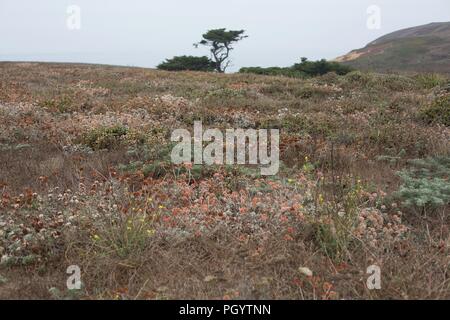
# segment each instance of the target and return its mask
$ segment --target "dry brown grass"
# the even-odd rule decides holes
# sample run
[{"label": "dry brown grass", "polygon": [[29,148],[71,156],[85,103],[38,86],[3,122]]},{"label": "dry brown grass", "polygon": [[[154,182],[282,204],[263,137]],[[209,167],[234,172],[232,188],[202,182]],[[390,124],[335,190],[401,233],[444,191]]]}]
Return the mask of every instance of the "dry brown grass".
[{"label": "dry brown grass", "polygon": [[[143,69],[84,65],[17,63],[0,63],[0,224],[0,255],[10,259],[0,267],[0,275],[8,279],[0,285],[0,298],[173,299],[450,299],[450,243],[448,206],[436,208],[425,219],[412,208],[402,208],[395,194],[400,182],[395,173],[407,167],[409,159],[449,154],[450,129],[437,123],[426,123],[419,118],[420,110],[447,93],[411,77],[354,73],[344,76],[329,75],[309,80],[256,76],[246,74],[222,75],[190,72],[174,73]],[[265,178],[258,177],[252,168],[187,168],[172,166],[167,160],[168,137],[174,128],[191,128],[193,120],[203,119],[204,126],[224,128],[235,127],[280,128],[283,167],[277,177]],[[81,266],[84,288],[76,294],[65,289],[66,268],[73,264]],[[382,272],[382,290],[368,290],[366,268],[373,264],[380,265]],[[128,129],[123,138],[102,139],[103,151],[86,146],[114,126]],[[313,270],[313,277],[306,277],[299,272],[299,266]],[[366,221],[370,232],[358,230]],[[345,210],[345,219],[337,215]]]}]

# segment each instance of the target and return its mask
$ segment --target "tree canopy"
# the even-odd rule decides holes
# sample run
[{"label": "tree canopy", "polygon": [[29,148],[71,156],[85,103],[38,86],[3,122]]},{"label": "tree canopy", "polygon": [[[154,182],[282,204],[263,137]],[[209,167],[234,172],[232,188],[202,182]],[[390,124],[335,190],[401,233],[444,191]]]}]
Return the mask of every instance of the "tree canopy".
[{"label": "tree canopy", "polygon": [[197,47],[200,45],[202,45],[210,48],[211,55],[213,60],[215,64],[215,70],[220,73],[224,73],[230,64],[231,60],[229,58],[230,52],[234,49],[232,45],[248,37],[243,30],[231,30],[227,31],[226,28],[216,29],[210,30],[202,35],[203,40],[193,45]]}]

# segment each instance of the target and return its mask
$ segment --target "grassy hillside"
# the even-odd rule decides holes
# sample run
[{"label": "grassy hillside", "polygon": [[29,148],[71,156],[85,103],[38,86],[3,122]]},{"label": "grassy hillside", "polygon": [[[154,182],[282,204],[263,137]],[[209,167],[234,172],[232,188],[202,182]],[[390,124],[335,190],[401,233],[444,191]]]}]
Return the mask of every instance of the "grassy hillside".
[{"label": "grassy hillside", "polygon": [[381,72],[391,72],[395,71],[414,72],[438,72],[450,74],[450,22],[444,23],[433,23],[422,26],[401,30],[384,36],[370,43],[365,47],[361,49],[355,50],[344,56],[338,58],[337,60],[353,67],[363,70],[369,70]]},{"label": "grassy hillside", "polygon": [[[341,76],[331,74],[307,80],[246,74],[174,73],[144,69],[72,64],[0,63],[0,265],[0,298],[19,298],[208,299],[267,299],[450,298],[449,257],[450,252],[449,205],[450,139],[448,79],[437,75],[404,76],[354,72]],[[192,130],[194,120],[202,120],[204,127],[225,128],[281,128],[281,168],[278,176],[260,177],[259,169],[251,166],[205,166],[173,165],[170,161],[170,133],[177,128]],[[77,264],[82,270],[83,289],[75,292],[66,289],[66,268]],[[381,267],[382,290],[368,290],[366,269],[373,264]]]}]

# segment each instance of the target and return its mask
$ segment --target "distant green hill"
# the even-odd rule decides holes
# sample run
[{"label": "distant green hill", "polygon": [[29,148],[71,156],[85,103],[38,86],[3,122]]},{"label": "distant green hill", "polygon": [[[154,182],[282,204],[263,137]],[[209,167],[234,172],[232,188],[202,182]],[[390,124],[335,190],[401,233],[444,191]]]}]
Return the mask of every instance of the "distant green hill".
[{"label": "distant green hill", "polygon": [[365,48],[354,50],[347,54],[335,60],[359,69],[376,71],[381,72],[394,72],[398,71],[413,72],[437,72],[450,74],[450,22],[445,22],[441,23],[431,23],[426,25],[400,30],[386,35],[370,43]]}]

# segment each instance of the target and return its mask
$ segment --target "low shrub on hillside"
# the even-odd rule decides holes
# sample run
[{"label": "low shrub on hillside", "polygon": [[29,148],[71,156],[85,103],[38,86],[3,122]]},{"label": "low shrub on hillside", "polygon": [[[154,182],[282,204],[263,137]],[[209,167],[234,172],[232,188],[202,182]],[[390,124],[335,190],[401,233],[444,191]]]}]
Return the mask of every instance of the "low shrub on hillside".
[{"label": "low shrub on hillside", "polygon": [[71,97],[67,95],[63,95],[61,96],[56,98],[43,100],[38,102],[38,105],[43,108],[47,108],[49,110],[53,112],[65,113],[71,111],[73,103],[73,101]]},{"label": "low shrub on hillside", "polygon": [[423,89],[430,89],[435,88],[435,87],[444,85],[447,83],[448,79],[444,76],[440,74],[432,73],[428,74],[420,74],[415,77],[415,79]]},{"label": "low shrub on hillside", "polygon": [[274,76],[283,76],[295,78],[305,78],[306,74],[302,72],[294,70],[290,68],[274,67],[262,68],[264,67],[245,67],[240,69],[239,73],[248,73],[261,75]]},{"label": "low shrub on hillside", "polygon": [[398,196],[403,200],[403,204],[408,207],[418,207],[424,210],[427,208],[434,208],[450,204],[450,184],[449,180],[450,174],[450,157],[441,157],[422,159],[417,159],[410,162],[412,166],[410,169],[404,170],[398,173],[402,180],[402,184],[398,192]]},{"label": "low shrub on hillside", "polygon": [[420,117],[426,122],[430,124],[437,123],[444,124],[442,125],[450,126],[450,94],[442,97],[437,98],[432,104],[420,111]]},{"label": "low shrub on hillside", "polygon": [[214,62],[209,59],[209,58],[205,56],[201,57],[189,56],[175,56],[174,58],[168,59],[164,62],[158,65],[157,68],[162,70],[171,71],[214,71]]},{"label": "low shrub on hillside", "polygon": [[290,67],[271,67],[267,68],[257,67],[251,67],[241,68],[239,72],[242,73],[250,73],[262,75],[279,76],[284,76],[296,78],[302,78],[313,77],[323,75],[328,73],[333,72],[339,75],[344,75],[354,70],[350,67],[336,62],[329,62],[324,59],[317,61],[309,61],[305,58],[302,58],[300,63],[297,63]]},{"label": "low shrub on hillside", "polygon": [[324,59],[317,61],[309,61],[305,58],[301,58],[301,63],[294,64],[291,68],[296,71],[302,72],[309,76],[316,76],[323,75],[330,72],[333,72],[339,75],[344,75],[354,70],[350,67],[334,61],[327,61]]},{"label": "low shrub on hillside", "polygon": [[125,127],[121,126],[115,126],[113,127],[105,127],[94,129],[85,134],[82,138],[82,143],[88,146],[94,150],[111,149],[119,145],[121,140],[126,136],[129,130]]},{"label": "low shrub on hillside", "polygon": [[343,77],[342,81],[345,88],[354,88],[356,87],[371,90],[376,90],[385,91],[387,90],[395,92],[401,92],[414,89],[418,87],[417,83],[411,78],[402,75],[394,74],[378,74],[366,72],[362,72],[358,70],[359,71],[352,71],[348,73]]}]

